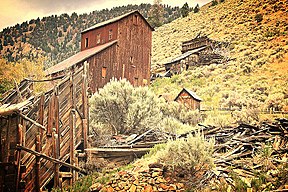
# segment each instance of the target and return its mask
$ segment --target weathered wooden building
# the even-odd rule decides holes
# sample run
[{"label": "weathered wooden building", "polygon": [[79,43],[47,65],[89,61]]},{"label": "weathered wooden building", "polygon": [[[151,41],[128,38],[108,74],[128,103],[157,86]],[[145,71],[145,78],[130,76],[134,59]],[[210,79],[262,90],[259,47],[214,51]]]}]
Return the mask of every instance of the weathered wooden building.
[{"label": "weathered wooden building", "polygon": [[86,60],[89,64],[89,88],[93,92],[102,87],[113,78],[119,79],[122,78],[126,78],[133,86],[141,86],[149,84],[150,78],[151,55],[152,39],[152,33],[153,29],[141,14],[137,11],[134,11],[118,17],[98,24],[82,32],[81,37],[81,51],[75,55],[52,67],[46,71],[47,74],[54,78],[76,70],[83,65]]},{"label": "weathered wooden building", "polygon": [[182,104],[186,107],[191,110],[200,110],[200,102],[203,100],[193,92],[185,88],[183,88],[174,100],[175,101]]},{"label": "weathered wooden building", "polygon": [[83,66],[72,74],[68,75],[64,78],[52,89],[40,95],[32,96],[33,89],[32,88],[33,82],[28,80],[22,81],[19,87],[17,87],[3,100],[3,104],[0,108],[0,147],[1,151],[0,156],[0,191],[41,191],[50,186],[61,187],[73,183],[77,178],[77,172],[85,172],[78,165],[78,159],[77,150],[82,151],[87,147],[88,117],[87,76],[87,71]]},{"label": "weathered wooden building", "polygon": [[210,39],[206,36],[201,36],[195,38],[191,40],[182,42],[182,46],[181,51],[183,53],[170,61],[164,64],[166,72],[170,71],[171,74],[179,74],[184,71],[189,69],[190,66],[206,65],[214,63],[220,63],[223,58],[224,57],[219,54],[214,53],[214,46],[215,42]]},{"label": "weathered wooden building", "polygon": [[50,82],[51,90],[39,95],[33,95],[33,84],[40,81],[25,80],[10,93],[5,99],[1,101],[0,112],[0,191],[42,191],[52,186],[59,187],[72,183],[77,179],[79,171],[85,174],[85,170],[78,167],[78,158],[85,156],[81,153],[87,148],[87,134],[89,130],[88,95],[89,89],[93,92],[102,87],[112,78],[127,78],[134,86],[141,86],[149,83],[152,36],[152,28],[137,10],[97,25],[82,32],[81,52],[46,70],[47,78],[44,82]]}]

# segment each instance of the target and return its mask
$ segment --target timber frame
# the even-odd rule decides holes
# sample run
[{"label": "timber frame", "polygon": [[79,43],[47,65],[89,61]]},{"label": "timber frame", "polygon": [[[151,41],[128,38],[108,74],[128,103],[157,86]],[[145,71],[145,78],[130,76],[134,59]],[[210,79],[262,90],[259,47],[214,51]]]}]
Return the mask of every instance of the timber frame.
[{"label": "timber frame", "polygon": [[83,66],[73,73],[62,78],[59,83],[50,90],[37,96],[31,96],[31,86],[32,82],[25,80],[3,100],[4,102],[0,109],[0,191],[41,191],[47,189],[47,187],[60,187],[71,184],[78,178],[78,172],[86,174],[85,170],[78,167],[78,151],[84,151],[87,147],[88,117],[88,99],[87,95],[88,63],[86,62]]}]

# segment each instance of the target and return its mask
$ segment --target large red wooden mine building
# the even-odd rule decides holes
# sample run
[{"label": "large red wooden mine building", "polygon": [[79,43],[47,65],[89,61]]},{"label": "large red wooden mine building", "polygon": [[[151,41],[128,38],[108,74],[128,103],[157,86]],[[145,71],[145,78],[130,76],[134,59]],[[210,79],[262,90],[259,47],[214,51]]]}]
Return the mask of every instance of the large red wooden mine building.
[{"label": "large red wooden mine building", "polygon": [[138,11],[134,11],[96,25],[83,31],[81,35],[81,51],[75,55],[52,67],[45,72],[52,77],[57,77],[76,70],[83,65],[86,60],[89,64],[89,86],[92,92],[94,92],[105,85],[112,78],[120,79],[121,78],[126,78],[133,86],[142,86],[148,84],[150,80],[151,52],[152,40],[152,33],[153,29]]},{"label": "large red wooden mine building", "polygon": [[0,191],[21,191],[25,192],[36,191],[42,191],[52,186],[61,187],[73,183],[78,177],[78,172],[86,172],[78,167],[78,159],[85,156],[84,150],[87,146],[87,133],[89,129],[88,100],[88,90],[94,92],[105,85],[112,78],[127,78],[134,86],[141,86],[149,83],[152,36],[153,29],[137,10],[111,20],[96,25],[82,32],[81,39],[81,52],[52,67],[46,71],[48,77],[53,77],[48,80],[53,82],[55,86],[48,91],[40,95],[33,95],[33,84],[38,82],[25,79],[1,101],[0,108]]}]

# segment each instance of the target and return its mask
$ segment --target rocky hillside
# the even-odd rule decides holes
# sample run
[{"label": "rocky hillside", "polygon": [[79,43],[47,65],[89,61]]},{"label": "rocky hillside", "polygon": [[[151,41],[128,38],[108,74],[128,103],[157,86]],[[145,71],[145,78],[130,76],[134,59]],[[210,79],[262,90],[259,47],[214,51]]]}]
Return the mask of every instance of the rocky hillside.
[{"label": "rocky hillside", "polygon": [[[140,10],[144,17],[148,19],[148,14],[152,4],[142,4],[140,5],[130,5],[112,8],[111,10],[106,9],[99,11],[95,11],[78,15],[75,12],[70,15],[64,13],[59,16],[55,15],[30,20],[14,26],[5,28],[0,34],[0,57],[4,58],[10,62],[17,61],[26,58],[33,60],[43,56],[46,57],[46,67],[53,65],[71,56],[80,50],[80,35],[81,31],[94,25],[97,23],[110,19],[134,10]],[[163,23],[169,23],[182,15],[179,7],[173,7],[164,5],[163,8]]]},{"label": "rocky hillside", "polygon": [[190,13],[188,17],[179,19],[172,22],[157,29],[153,35],[153,52],[152,63],[154,71],[162,71],[164,63],[181,53],[181,42],[187,40],[194,38],[199,32],[214,40],[226,42],[230,44],[229,48],[224,54],[232,59],[228,63],[221,65],[200,66],[183,73],[184,74],[174,76],[170,79],[164,79],[155,81],[153,85],[155,91],[160,94],[166,92],[176,95],[183,86],[191,89],[197,92],[204,100],[204,105],[211,107],[244,107],[252,106],[257,107],[261,106],[262,109],[287,110],[288,100],[288,91],[287,87],[288,77],[287,73],[288,67],[288,6],[286,0],[225,0],[213,6],[211,3],[201,8],[200,12],[196,13]]}]

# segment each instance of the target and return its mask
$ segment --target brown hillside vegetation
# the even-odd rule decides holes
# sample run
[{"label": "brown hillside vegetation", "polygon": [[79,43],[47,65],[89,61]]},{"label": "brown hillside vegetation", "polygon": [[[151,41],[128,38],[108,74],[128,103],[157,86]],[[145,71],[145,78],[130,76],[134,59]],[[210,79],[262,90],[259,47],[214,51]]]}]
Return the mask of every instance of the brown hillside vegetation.
[{"label": "brown hillside vegetation", "polygon": [[256,107],[260,106],[264,109],[282,110],[287,109],[287,104],[288,92],[287,88],[288,76],[287,74],[288,40],[287,36],[288,32],[288,6],[285,0],[227,0],[215,6],[207,5],[201,8],[200,12],[196,13],[190,13],[188,17],[175,20],[171,23],[157,29],[153,35],[153,50],[152,65],[154,71],[161,71],[163,64],[181,53],[181,42],[193,38],[200,32],[215,40],[227,42],[230,44],[229,50],[225,54],[232,59],[227,64],[219,65],[201,66],[175,76],[170,79],[163,79],[155,81],[153,85],[154,90],[158,93],[168,92],[175,96],[182,87],[188,87],[197,92],[204,100],[205,105],[209,107],[235,107],[252,105]]}]

